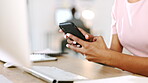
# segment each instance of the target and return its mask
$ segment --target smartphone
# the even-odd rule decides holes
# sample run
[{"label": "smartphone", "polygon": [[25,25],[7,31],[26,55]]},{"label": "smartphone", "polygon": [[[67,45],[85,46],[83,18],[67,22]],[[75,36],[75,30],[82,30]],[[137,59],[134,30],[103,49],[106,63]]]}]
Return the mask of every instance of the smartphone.
[{"label": "smartphone", "polygon": [[72,22],[62,22],[64,23],[60,23],[59,26],[65,34],[69,33],[85,41],[89,41],[87,40],[86,40],[84,35],[80,32],[76,25]]}]

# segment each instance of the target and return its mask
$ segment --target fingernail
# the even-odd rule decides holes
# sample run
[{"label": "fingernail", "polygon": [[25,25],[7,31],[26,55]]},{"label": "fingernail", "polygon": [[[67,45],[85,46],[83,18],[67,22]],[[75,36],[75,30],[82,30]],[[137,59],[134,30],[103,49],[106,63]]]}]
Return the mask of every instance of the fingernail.
[{"label": "fingernail", "polygon": [[89,39],[89,36],[87,35],[84,36],[86,37],[84,38]]},{"label": "fingernail", "polygon": [[65,34],[69,37],[70,35],[70,33]]},{"label": "fingernail", "polygon": [[78,45],[76,46],[79,48],[82,46]]},{"label": "fingernail", "polygon": [[65,40],[67,37],[65,34],[64,36]]},{"label": "fingernail", "polygon": [[66,44],[66,47],[69,47],[69,44]]},{"label": "fingernail", "polygon": [[60,30],[59,28],[59,32],[62,32],[61,28]]},{"label": "fingernail", "polygon": [[73,41],[73,44],[76,44],[76,41]]},{"label": "fingernail", "polygon": [[93,41],[97,41],[96,37],[95,39],[94,37]]}]

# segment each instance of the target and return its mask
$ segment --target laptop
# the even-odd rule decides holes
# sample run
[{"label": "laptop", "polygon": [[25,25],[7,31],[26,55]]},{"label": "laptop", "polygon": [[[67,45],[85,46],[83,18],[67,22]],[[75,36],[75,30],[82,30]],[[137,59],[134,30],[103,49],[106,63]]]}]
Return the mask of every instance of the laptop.
[{"label": "laptop", "polygon": [[[74,80],[79,80],[88,79],[84,77],[70,72],[65,71],[61,69],[55,67],[41,66],[32,66],[32,62],[30,58],[30,53],[29,44],[28,39],[29,41],[28,34],[28,25],[27,4],[27,0],[1,0],[0,3],[0,42],[0,60],[6,62],[5,66],[9,66],[14,65],[23,70],[29,73],[48,82],[55,83],[62,83],[66,82],[73,83]],[[65,76],[67,77],[64,77]]]}]

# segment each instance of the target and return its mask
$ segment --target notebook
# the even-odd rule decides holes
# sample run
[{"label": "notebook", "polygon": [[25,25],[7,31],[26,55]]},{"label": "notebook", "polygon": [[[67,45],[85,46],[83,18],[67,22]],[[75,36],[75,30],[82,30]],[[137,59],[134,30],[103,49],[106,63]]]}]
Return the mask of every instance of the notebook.
[{"label": "notebook", "polygon": [[138,76],[129,75],[125,76],[116,77],[101,79],[93,80],[81,81],[77,81],[73,83],[148,83],[148,78],[146,77]]}]

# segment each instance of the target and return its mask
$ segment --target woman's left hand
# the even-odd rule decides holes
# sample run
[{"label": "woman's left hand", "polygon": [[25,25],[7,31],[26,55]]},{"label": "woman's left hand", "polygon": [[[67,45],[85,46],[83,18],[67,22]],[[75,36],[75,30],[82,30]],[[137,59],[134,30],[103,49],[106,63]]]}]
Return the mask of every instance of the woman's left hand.
[{"label": "woman's left hand", "polygon": [[67,44],[66,46],[71,49],[84,55],[85,55],[87,60],[94,62],[96,62],[100,63],[103,57],[104,58],[108,56],[105,55],[104,57],[104,52],[102,52],[108,50],[107,46],[106,45],[102,36],[96,36],[94,37],[94,41],[92,42],[88,42],[81,39],[73,35],[68,33],[69,34],[65,34],[70,38],[72,39],[76,42],[79,43],[82,47],[81,48],[74,46],[76,45],[71,44]]}]

